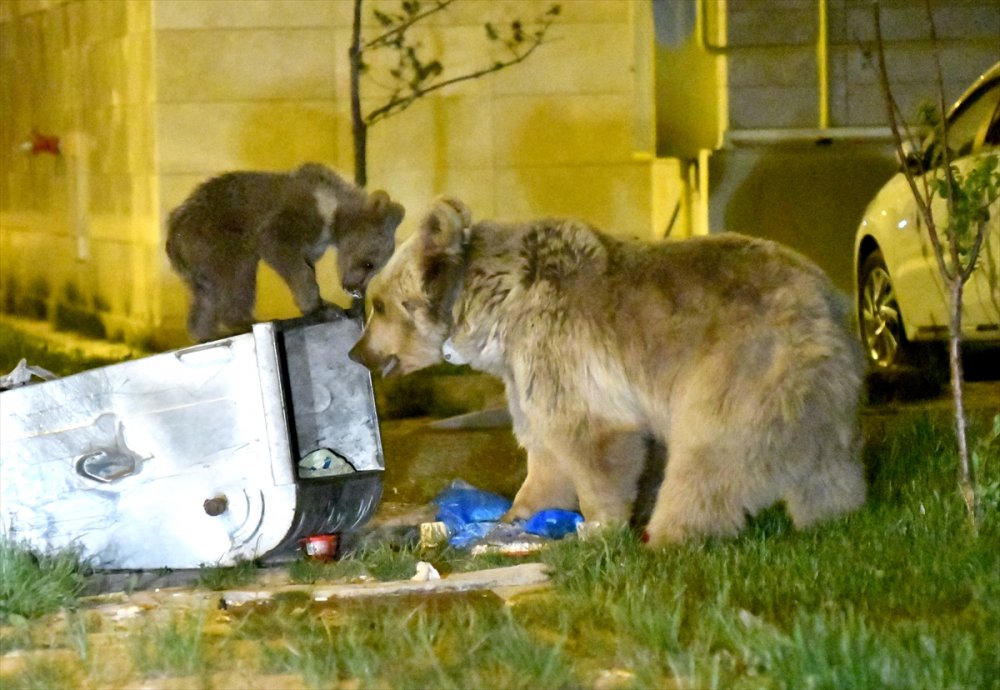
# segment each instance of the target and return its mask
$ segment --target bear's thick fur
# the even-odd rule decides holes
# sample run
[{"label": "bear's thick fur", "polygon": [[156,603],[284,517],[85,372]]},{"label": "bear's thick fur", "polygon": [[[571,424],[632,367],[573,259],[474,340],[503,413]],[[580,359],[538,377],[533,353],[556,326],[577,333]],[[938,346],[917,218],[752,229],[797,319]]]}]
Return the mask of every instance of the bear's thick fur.
[{"label": "bear's thick fur", "polygon": [[187,330],[196,341],[205,341],[248,330],[253,322],[258,262],[263,259],[287,282],[298,308],[306,315],[328,307],[321,299],[314,266],[331,245],[337,247],[337,265],[344,290],[359,296],[374,273],[383,267],[395,248],[395,232],[404,215],[404,209],[380,189],[369,194],[320,164],[308,163],[290,172],[234,171],[209,179],[198,186],[169,216],[166,249],[172,265],[188,285],[192,294]]},{"label": "bear's thick fur", "polygon": [[852,511],[866,500],[857,412],[865,362],[849,326],[849,305],[819,268],[797,253],[772,242],[731,234],[654,244],[612,238],[579,221],[555,219],[524,223],[472,222],[470,211],[456,199],[441,199],[373,281],[368,292],[371,317],[351,356],[382,375],[404,374],[449,358],[503,379],[516,436],[527,452],[528,473],[508,517],[518,519],[545,507],[579,508],[589,521],[628,522],[651,437],[667,448],[667,466],[646,531],[653,547],[695,536],[737,534],[749,516],[781,500],[798,528]]}]

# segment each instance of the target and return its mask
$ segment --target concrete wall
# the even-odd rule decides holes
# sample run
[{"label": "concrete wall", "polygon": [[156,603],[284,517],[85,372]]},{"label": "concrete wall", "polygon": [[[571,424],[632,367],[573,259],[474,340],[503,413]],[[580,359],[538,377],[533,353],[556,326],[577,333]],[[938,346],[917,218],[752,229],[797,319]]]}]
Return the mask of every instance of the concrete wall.
[{"label": "concrete wall", "polygon": [[[156,44],[153,70],[156,76],[155,130],[161,219],[182,202],[198,183],[223,171],[246,169],[287,170],[307,161],[323,162],[350,177],[350,131],[343,105],[349,100],[346,59],[352,4],[343,2],[228,0],[205,2],[198,0],[154,0],[152,22]],[[162,313],[155,328],[167,343],[183,343],[188,294],[161,252],[160,274]],[[257,317],[270,318],[295,315],[293,303],[285,285],[268,267],[260,267]],[[332,293],[339,282],[326,261],[323,266],[324,292]]]},{"label": "concrete wall", "polygon": [[[885,113],[885,102],[875,69],[873,4],[866,0],[757,0],[753,3],[730,1],[723,17],[708,15],[707,49],[725,62],[725,134],[708,163],[709,231],[736,230],[785,242],[816,260],[845,292],[853,291],[853,239],[864,208],[897,167]],[[894,96],[909,123],[918,124],[918,105],[936,100],[934,50],[940,53],[946,102],[953,102],[984,70],[1000,59],[1000,4],[992,0],[937,0],[933,3],[938,42],[931,42],[923,3],[906,0],[882,0],[882,33]],[[824,6],[826,40],[821,40],[820,8]]]},{"label": "concrete wall", "polygon": [[712,155],[709,162],[710,196],[710,232],[735,231],[779,241],[807,255],[825,270],[840,289],[849,294],[853,291],[853,244],[855,232],[867,203],[896,170],[891,147],[885,142],[837,140],[819,144],[809,141],[773,142],[761,145],[723,148]]},{"label": "concrete wall", "polygon": [[[886,125],[885,105],[873,64],[875,57],[874,4],[869,0],[756,0],[752,3],[729,1],[726,19],[726,41],[714,46],[728,58],[728,128],[734,130],[769,128],[860,127]],[[1000,58],[1000,4],[991,0],[933,0],[933,15],[947,99],[952,102],[981,73]],[[930,39],[924,3],[911,0],[880,0],[882,31],[888,69],[893,82],[894,95],[906,117],[915,117],[918,104],[934,97],[934,45]],[[822,120],[820,90],[823,78],[827,83],[828,114]],[[820,5],[826,8],[825,31],[820,21]],[[820,62],[825,62],[826,77],[821,77]]]},{"label": "concrete wall", "polygon": [[[816,258],[848,290],[851,239],[861,207],[893,169],[876,84],[862,44],[871,37],[869,0],[562,0],[562,12],[537,54],[509,70],[443,89],[370,129],[369,188],[385,187],[409,209],[399,236],[410,234],[431,199],[442,192],[461,196],[483,217],[579,216],[622,236],[657,237],[734,229],[783,240]],[[187,295],[163,253],[165,215],[205,178],[229,169],[287,169],[307,160],[321,161],[352,177],[347,58],[353,2],[341,0],[2,0],[0,18],[0,303],[4,310],[45,316],[66,325],[162,347],[183,344]],[[422,29],[420,40],[455,75],[493,62],[482,23],[535,18],[550,6],[549,0],[460,0]],[[935,0],[949,100],[1000,54],[1000,6],[993,0]],[[921,2],[883,0],[890,65],[905,111],[933,93]],[[260,268],[259,319],[295,315],[289,292],[269,268]],[[384,57],[373,56],[364,88],[366,110],[380,103]],[[343,303],[331,254],[318,267],[325,298]],[[61,155],[22,151],[33,130],[60,138]],[[365,36],[376,34],[371,8],[395,9],[399,3],[367,0]],[[819,7],[826,7],[826,59],[818,57]]]},{"label": "concrete wall", "polygon": [[[352,177],[347,52],[353,3],[347,0],[6,0],[1,18],[3,88],[0,108],[3,179],[1,288],[7,307],[17,309],[30,287],[47,285],[50,312],[69,278],[76,279],[84,306],[96,310],[112,336],[153,338],[158,346],[182,344],[187,295],[162,253],[164,217],[203,179],[228,169],[287,169],[307,160],[321,161]],[[369,188],[386,188],[409,209],[400,236],[410,233],[433,196],[446,192],[465,198],[478,215],[515,218],[555,214],[579,215],[615,233],[637,236],[654,234],[651,88],[635,76],[651,74],[643,47],[645,3],[616,0],[567,1],[545,44],[525,62],[506,71],[444,89],[372,128],[369,137]],[[421,41],[454,75],[492,63],[483,23],[538,17],[551,3],[544,0],[506,0],[488,3],[460,0],[422,32]],[[29,155],[15,148],[33,129],[92,142],[83,153]],[[260,269],[259,319],[295,315],[288,290],[268,268]],[[319,266],[324,296],[343,303],[330,255]],[[90,229],[92,252],[78,257],[73,217]],[[365,106],[377,105],[381,96],[374,78],[364,82]],[[69,182],[77,169],[85,171],[83,185]],[[366,3],[365,7],[397,8],[398,2]],[[78,29],[66,30],[68,17],[81,17]],[[658,190],[671,186],[659,175]],[[367,36],[378,29],[368,22]]]},{"label": "concrete wall", "polygon": [[[153,114],[151,3],[147,0],[127,2],[31,2],[6,0],[0,4],[0,260],[0,300],[5,310],[50,317],[60,325],[137,340],[147,336],[155,315],[155,268],[160,250]],[[59,139],[60,154],[30,152],[33,131]]]}]

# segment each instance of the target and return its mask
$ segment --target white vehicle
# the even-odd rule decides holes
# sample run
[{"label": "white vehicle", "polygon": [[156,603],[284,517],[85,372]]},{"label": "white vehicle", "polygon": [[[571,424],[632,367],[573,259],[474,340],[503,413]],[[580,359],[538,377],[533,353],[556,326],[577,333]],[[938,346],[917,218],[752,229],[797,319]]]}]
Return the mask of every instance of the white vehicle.
[{"label": "white vehicle", "polygon": [[[904,174],[900,171],[884,185],[867,208],[855,238],[856,293],[860,335],[870,361],[882,369],[914,362],[915,349],[948,339],[949,296],[941,276],[928,233]],[[953,164],[965,172],[985,156],[1000,154],[1000,62],[980,77],[948,112],[948,146],[954,153]],[[964,342],[1000,346],[1000,201],[991,206],[986,238],[976,267],[963,292],[962,334]],[[943,234],[948,220],[945,200],[937,197],[931,205],[938,232]],[[937,148],[930,137],[916,154],[928,169],[936,163]]]}]

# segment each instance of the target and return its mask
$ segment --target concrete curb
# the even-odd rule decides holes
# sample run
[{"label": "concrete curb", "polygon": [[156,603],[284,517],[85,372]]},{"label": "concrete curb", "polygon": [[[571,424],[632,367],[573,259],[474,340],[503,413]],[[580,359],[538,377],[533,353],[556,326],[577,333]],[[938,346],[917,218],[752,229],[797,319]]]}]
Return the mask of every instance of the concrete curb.
[{"label": "concrete curb", "polygon": [[335,599],[353,599],[421,594],[450,593],[513,587],[523,587],[548,583],[549,577],[545,564],[533,562],[504,567],[453,574],[438,580],[378,582],[322,586],[307,588],[299,586],[286,586],[272,589],[224,591],[221,596],[227,605],[237,605],[268,600],[278,593],[285,591],[308,591],[313,600],[320,601]]}]

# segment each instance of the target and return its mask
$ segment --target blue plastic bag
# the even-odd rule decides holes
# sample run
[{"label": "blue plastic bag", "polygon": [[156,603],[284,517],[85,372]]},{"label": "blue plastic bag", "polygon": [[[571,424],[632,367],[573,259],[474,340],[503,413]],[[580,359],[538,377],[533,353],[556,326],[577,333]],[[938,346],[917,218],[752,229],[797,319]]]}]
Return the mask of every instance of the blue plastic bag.
[{"label": "blue plastic bag", "polygon": [[[512,502],[500,495],[478,489],[461,480],[456,480],[431,501],[438,506],[436,519],[447,526],[449,534],[448,544],[456,548],[463,549],[484,538],[494,530],[505,513],[510,509]],[[526,521],[517,521],[505,532],[505,539],[516,539],[518,532],[539,536],[550,539],[560,539],[569,534],[575,533],[577,524],[583,521],[582,515],[576,512],[560,509],[546,509],[536,513]]]},{"label": "blue plastic bag", "polygon": [[473,522],[461,525],[456,531],[451,531],[448,540],[449,545],[458,549],[464,549],[470,546],[475,542],[483,538],[495,529],[499,523],[497,522]]},{"label": "blue plastic bag", "polygon": [[533,514],[524,524],[524,532],[553,539],[560,539],[568,534],[575,533],[577,524],[583,521],[583,517],[580,513],[562,509],[546,509]]},{"label": "blue plastic bag", "polygon": [[[468,525],[479,523],[495,524],[511,508],[511,501],[497,494],[480,490],[461,480],[455,480],[452,484],[431,501],[438,506],[437,520],[445,523],[453,537],[458,535]],[[478,532],[482,528],[473,528]]]}]

